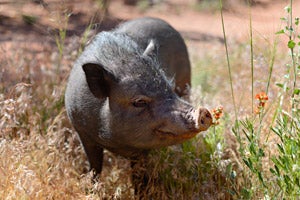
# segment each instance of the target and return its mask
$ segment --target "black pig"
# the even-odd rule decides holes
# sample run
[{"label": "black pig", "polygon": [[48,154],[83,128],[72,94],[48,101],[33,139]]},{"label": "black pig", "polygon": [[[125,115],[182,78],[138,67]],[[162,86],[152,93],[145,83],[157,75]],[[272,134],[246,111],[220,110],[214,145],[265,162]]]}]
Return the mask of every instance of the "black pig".
[{"label": "black pig", "polygon": [[190,84],[190,64],[185,44],[179,33],[164,21],[154,18],[142,18],[126,22],[111,32],[100,32],[86,48],[75,64],[70,75],[66,91],[65,99],[67,114],[72,124],[78,133],[92,169],[95,169],[96,173],[100,173],[102,168],[103,154],[103,148],[129,158],[136,157],[152,149],[181,143],[200,132],[208,129],[212,122],[211,112],[204,108],[195,109],[181,97],[187,95]]}]

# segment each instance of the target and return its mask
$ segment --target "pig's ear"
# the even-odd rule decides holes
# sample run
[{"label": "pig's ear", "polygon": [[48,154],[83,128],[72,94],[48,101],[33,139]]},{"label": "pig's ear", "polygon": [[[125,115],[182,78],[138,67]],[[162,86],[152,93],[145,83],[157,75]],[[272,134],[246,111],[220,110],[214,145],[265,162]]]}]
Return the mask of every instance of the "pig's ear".
[{"label": "pig's ear", "polygon": [[116,78],[113,74],[113,73],[109,71],[104,67],[100,64],[88,63],[82,66],[83,69],[85,73],[86,78],[90,91],[98,98],[103,98],[108,97],[110,89],[112,82],[117,82]]},{"label": "pig's ear", "polygon": [[152,39],[151,39],[146,48],[144,52],[143,51],[143,56],[147,56],[156,55],[158,51],[158,45],[156,41]]}]

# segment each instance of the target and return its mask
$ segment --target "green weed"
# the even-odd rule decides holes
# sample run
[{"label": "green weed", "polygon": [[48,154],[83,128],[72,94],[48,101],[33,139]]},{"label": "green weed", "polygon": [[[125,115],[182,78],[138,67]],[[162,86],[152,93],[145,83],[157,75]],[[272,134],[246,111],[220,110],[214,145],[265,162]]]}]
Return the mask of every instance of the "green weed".
[{"label": "green weed", "polygon": [[[252,109],[253,115],[245,118],[247,119],[239,119],[236,116],[236,123],[232,130],[239,145],[239,152],[244,168],[239,189],[231,192],[232,195],[239,199],[255,199],[259,198],[270,199],[297,199],[300,193],[299,180],[300,171],[299,170],[299,158],[300,152],[299,143],[300,139],[299,128],[299,89],[297,84],[299,63],[299,52],[295,49],[300,46],[299,42],[300,37],[296,31],[299,23],[299,18],[293,18],[293,1],[291,0],[289,6],[285,7],[288,17],[280,19],[288,24],[284,28],[276,33],[279,34],[286,34],[288,38],[287,46],[289,50],[290,58],[290,63],[286,65],[286,72],[282,83],[275,84],[281,88],[278,95],[277,102],[275,106],[275,112],[270,112],[271,109],[266,107],[267,102],[269,99],[267,95],[269,90],[274,64],[275,53],[270,59],[268,79],[265,92],[260,93],[254,96],[254,74],[253,41],[251,17],[250,18],[250,52],[251,58],[250,62],[251,70]],[[276,143],[276,151],[269,145],[271,132],[275,133],[279,138]],[[228,70],[231,74],[231,68],[229,60],[228,51],[227,52]],[[258,104],[255,109],[253,98],[257,100]],[[276,52],[276,40],[272,51]],[[235,103],[234,95],[232,95],[233,103]],[[222,21],[225,38],[224,22]],[[232,78],[228,82],[233,83]],[[270,118],[274,120],[266,120]],[[237,188],[236,184],[233,188]],[[220,1],[221,6],[223,1]],[[227,45],[225,41],[226,50]]]}]

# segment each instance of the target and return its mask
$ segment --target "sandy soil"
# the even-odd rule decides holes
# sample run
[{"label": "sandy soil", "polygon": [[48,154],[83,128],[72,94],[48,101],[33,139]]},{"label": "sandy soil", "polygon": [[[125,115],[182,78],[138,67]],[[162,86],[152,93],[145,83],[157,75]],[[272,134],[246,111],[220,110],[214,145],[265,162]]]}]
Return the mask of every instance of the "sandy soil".
[{"label": "sandy soil", "polygon": [[[38,51],[44,50],[45,44],[55,44],[53,34],[57,28],[64,28],[64,13],[71,13],[68,22],[67,32],[68,36],[81,35],[92,19],[97,25],[97,30],[106,30],[115,26],[119,20],[125,20],[143,16],[150,16],[162,18],[168,22],[178,30],[188,39],[198,42],[209,42],[213,40],[222,41],[223,36],[220,13],[217,11],[200,11],[195,8],[195,2],[192,0],[187,1],[181,0],[165,1],[144,11],[138,7],[126,6],[119,0],[115,0],[111,1],[109,8],[110,17],[105,20],[100,17],[99,7],[92,1],[64,1],[48,0],[45,4],[33,3],[29,1],[22,3],[15,1],[0,2],[0,46],[4,45],[6,50],[13,43],[23,44],[24,43],[29,44]],[[285,16],[284,8],[288,3],[288,1],[274,0],[265,0],[254,6],[250,10],[247,6],[243,6],[232,3],[224,14],[226,33],[229,38],[233,38],[238,41],[247,40],[249,35],[249,11],[252,15],[254,34],[262,37],[273,38],[275,32],[279,30],[281,25],[280,18]],[[36,21],[31,25],[24,22],[24,16],[32,16],[36,17]],[[295,0],[294,5],[294,11],[300,10],[300,2]]]},{"label": "sandy soil", "polygon": [[[218,11],[214,12],[212,11],[200,12],[195,9],[192,2],[190,1],[190,5],[183,4],[187,1],[179,1],[177,0],[176,3],[162,6],[159,8],[154,8],[144,13],[136,12],[135,8],[124,7],[117,2],[113,2],[110,9],[114,16],[123,19],[130,19],[142,16],[150,16],[162,18],[171,24],[181,32],[198,34],[203,36],[207,35],[213,38],[222,38],[223,36],[220,13]],[[274,33],[278,31],[280,27],[280,17],[285,17],[284,7],[288,4],[287,1],[272,1],[265,1],[261,4],[253,6],[251,10],[246,6],[238,5],[233,5],[233,8],[224,12],[224,17],[226,32],[229,37],[239,40],[247,39],[249,35],[249,11],[252,15],[254,33],[268,37],[273,37]],[[295,2],[294,7],[295,11],[300,10],[300,2]],[[123,12],[117,12],[121,10]]]}]

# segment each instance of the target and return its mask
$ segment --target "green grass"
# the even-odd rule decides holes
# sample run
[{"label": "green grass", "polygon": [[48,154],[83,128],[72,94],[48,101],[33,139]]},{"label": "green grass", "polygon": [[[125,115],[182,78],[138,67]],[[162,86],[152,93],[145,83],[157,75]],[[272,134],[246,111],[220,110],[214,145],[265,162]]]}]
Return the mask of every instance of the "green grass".
[{"label": "green grass", "polygon": [[[225,142],[223,134],[225,131],[224,123],[218,126],[218,127],[213,128],[203,136],[199,136],[178,146],[170,147],[157,151],[153,151],[150,157],[150,164],[147,169],[147,171],[150,175],[151,181],[147,188],[149,192],[148,194],[155,199],[183,199],[187,198],[191,199],[196,198],[207,198],[216,199],[220,197],[226,197],[227,193],[223,186],[226,184],[225,177],[224,160],[222,159]],[[213,191],[220,191],[217,195]],[[206,192],[206,195],[202,195]]]},{"label": "green grass", "polygon": [[[285,9],[288,17],[282,18],[287,24],[284,29],[280,30],[277,34],[286,34],[289,40],[287,45],[290,55],[290,63],[286,64],[287,68],[284,77],[283,83],[277,84],[281,89],[278,94],[277,103],[275,106],[275,112],[270,112],[260,101],[259,113],[255,116],[251,115],[241,119],[236,118],[236,124],[232,130],[239,144],[239,152],[244,168],[242,172],[244,179],[242,179],[241,187],[240,191],[236,190],[233,194],[240,199],[255,199],[259,198],[270,199],[296,199],[300,196],[299,167],[299,160],[300,152],[299,143],[300,139],[298,118],[299,120],[299,90],[297,86],[299,59],[300,52],[296,50],[297,40],[299,41],[300,37],[296,31],[298,26],[298,18],[293,19],[293,1],[291,0],[289,4]],[[253,52],[253,40],[251,18],[250,16],[250,47],[251,61],[250,65],[251,69],[252,90],[252,99],[254,99]],[[270,149],[269,132],[275,133],[280,139],[275,141],[276,147],[276,151]],[[270,84],[270,80],[273,70],[274,58],[272,58],[270,64],[270,68],[266,90],[267,94]],[[269,113],[272,119],[276,119],[275,125],[271,119],[271,122],[265,119]],[[227,53],[228,68],[230,73],[231,67],[229,63],[229,58]],[[234,91],[232,90],[233,103],[235,103],[234,98]],[[230,79],[231,86],[234,83],[230,77]],[[228,45],[225,43],[226,51]],[[252,102],[252,112],[254,106]],[[225,29],[223,29],[225,38]],[[222,23],[224,28],[224,20]]]}]

